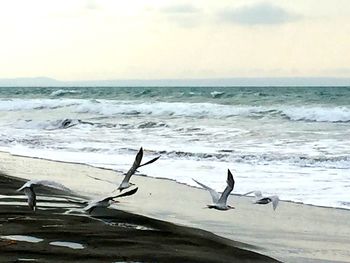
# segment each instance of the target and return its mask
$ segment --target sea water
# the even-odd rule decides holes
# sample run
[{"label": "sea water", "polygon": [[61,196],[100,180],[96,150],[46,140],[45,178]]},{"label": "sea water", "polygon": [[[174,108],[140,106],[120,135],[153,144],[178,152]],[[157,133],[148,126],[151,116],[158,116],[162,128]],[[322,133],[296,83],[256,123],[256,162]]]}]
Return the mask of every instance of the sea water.
[{"label": "sea water", "polygon": [[145,149],[144,160],[161,155],[161,159],[154,164],[141,168],[140,172],[148,176],[168,178],[187,184],[195,186],[194,178],[219,191],[225,189],[227,169],[232,170],[235,180],[234,193],[241,194],[254,190],[260,190],[267,195],[278,194],[281,199],[323,206],[350,208],[350,88],[344,87],[95,87],[49,88],[9,87],[0,89],[0,150],[22,155],[64,161],[84,163],[99,167],[111,168],[121,172],[127,171],[140,147]]}]

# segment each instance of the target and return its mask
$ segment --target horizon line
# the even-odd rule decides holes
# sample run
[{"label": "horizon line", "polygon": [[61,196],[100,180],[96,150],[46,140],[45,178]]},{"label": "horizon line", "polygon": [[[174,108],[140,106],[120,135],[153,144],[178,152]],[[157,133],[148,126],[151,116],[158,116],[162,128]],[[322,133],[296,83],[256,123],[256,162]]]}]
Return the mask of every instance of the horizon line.
[{"label": "horizon line", "polygon": [[7,78],[0,78],[0,87],[75,87],[73,86],[82,87],[106,87],[139,86],[166,87],[181,87],[185,86],[192,87],[200,86],[205,87],[215,86],[226,87],[244,86],[249,87],[259,86],[263,87],[270,86],[341,86],[350,86],[350,77],[313,77],[235,77],[213,78],[173,78],[151,79],[130,79],[106,79],[84,80],[60,80],[48,77],[29,77]]}]

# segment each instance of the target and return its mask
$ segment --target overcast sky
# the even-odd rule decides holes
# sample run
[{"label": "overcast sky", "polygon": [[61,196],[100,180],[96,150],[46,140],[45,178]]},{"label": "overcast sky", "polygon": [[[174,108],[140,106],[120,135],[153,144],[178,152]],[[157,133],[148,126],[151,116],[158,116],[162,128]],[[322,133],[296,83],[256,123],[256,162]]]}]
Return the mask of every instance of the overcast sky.
[{"label": "overcast sky", "polygon": [[0,0],[0,78],[28,77],[45,76],[65,80],[126,79],[202,78],[247,77],[300,77],[317,76],[350,77],[350,1],[346,0],[193,0],[186,1],[164,0],[127,1],[115,0],[44,0],[38,1]]}]

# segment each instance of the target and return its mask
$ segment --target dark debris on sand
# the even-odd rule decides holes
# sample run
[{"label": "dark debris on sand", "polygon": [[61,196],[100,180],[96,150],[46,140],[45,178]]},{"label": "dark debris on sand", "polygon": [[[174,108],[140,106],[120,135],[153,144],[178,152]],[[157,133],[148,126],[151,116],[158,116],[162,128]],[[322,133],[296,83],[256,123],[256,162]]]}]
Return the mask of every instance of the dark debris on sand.
[{"label": "dark debris on sand", "polygon": [[[10,204],[14,201],[18,202],[18,199],[11,199],[11,196],[20,195],[15,190],[23,184],[23,180],[1,174],[0,179],[0,195],[7,195],[5,205],[4,200],[0,200],[0,237],[0,262],[25,262],[18,259],[36,259],[32,262],[214,262],[279,262],[271,258],[248,250],[253,247],[246,244],[225,239],[203,230],[180,226],[170,223],[114,209],[105,209],[99,208],[95,209],[91,217],[83,214],[64,214],[68,208],[57,207],[48,205],[41,205],[39,200],[37,211],[33,212],[26,206],[23,198],[23,205]],[[44,240],[37,243],[22,241],[11,241],[3,237],[8,235],[22,235],[36,237]],[[84,249],[75,249],[50,245],[54,241],[74,242],[83,245]],[[48,197],[61,195],[63,192],[45,189],[39,192],[37,196],[44,195]],[[67,207],[72,207],[71,203],[67,201]]]}]

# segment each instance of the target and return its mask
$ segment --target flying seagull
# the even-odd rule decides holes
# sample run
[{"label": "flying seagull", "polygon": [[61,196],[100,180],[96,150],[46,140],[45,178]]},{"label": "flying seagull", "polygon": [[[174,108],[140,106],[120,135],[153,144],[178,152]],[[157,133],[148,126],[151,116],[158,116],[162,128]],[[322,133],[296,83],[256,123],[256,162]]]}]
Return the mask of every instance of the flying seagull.
[{"label": "flying seagull", "polygon": [[252,191],[248,192],[242,195],[244,196],[248,196],[250,194],[254,194],[256,200],[262,198],[263,197],[261,191]]},{"label": "flying seagull", "polygon": [[131,177],[137,170],[139,168],[146,165],[150,164],[154,162],[160,158],[160,156],[157,157],[143,164],[141,164],[142,159],[143,155],[143,148],[141,147],[139,151],[136,156],[136,157],[132,166],[128,171],[125,176],[122,182],[117,189],[118,190],[123,191],[121,190],[126,189],[135,184],[129,182],[129,181]]},{"label": "flying seagull", "polygon": [[253,203],[256,204],[267,204],[272,202],[272,206],[274,211],[277,207],[279,202],[279,197],[276,195],[264,197],[260,191],[251,191],[242,195],[245,196],[253,193],[255,196],[255,200],[253,200]]},{"label": "flying seagull", "polygon": [[36,209],[36,194],[34,190],[34,185],[35,187],[40,186],[44,186],[61,190],[69,192],[71,192],[71,190],[63,185],[59,183],[53,181],[47,180],[31,180],[27,182],[26,182],[23,186],[16,190],[19,191],[23,191],[27,197],[28,199],[28,205],[31,210],[35,211]]},{"label": "flying seagull", "polygon": [[109,207],[112,203],[117,203],[119,202],[112,199],[128,196],[135,194],[137,192],[138,188],[136,186],[136,188],[129,191],[115,196],[111,196],[103,198],[98,200],[94,200],[90,202],[89,203],[84,209],[86,212],[90,213],[97,207],[101,207],[105,208]]},{"label": "flying seagull", "polygon": [[208,190],[211,195],[213,203],[214,204],[208,205],[206,206],[211,209],[224,210],[234,209],[235,208],[227,204],[227,200],[229,195],[233,189],[234,187],[235,182],[233,178],[232,174],[228,168],[227,185],[224,191],[221,195],[218,193],[213,189],[193,179],[194,181],[205,189]]}]

